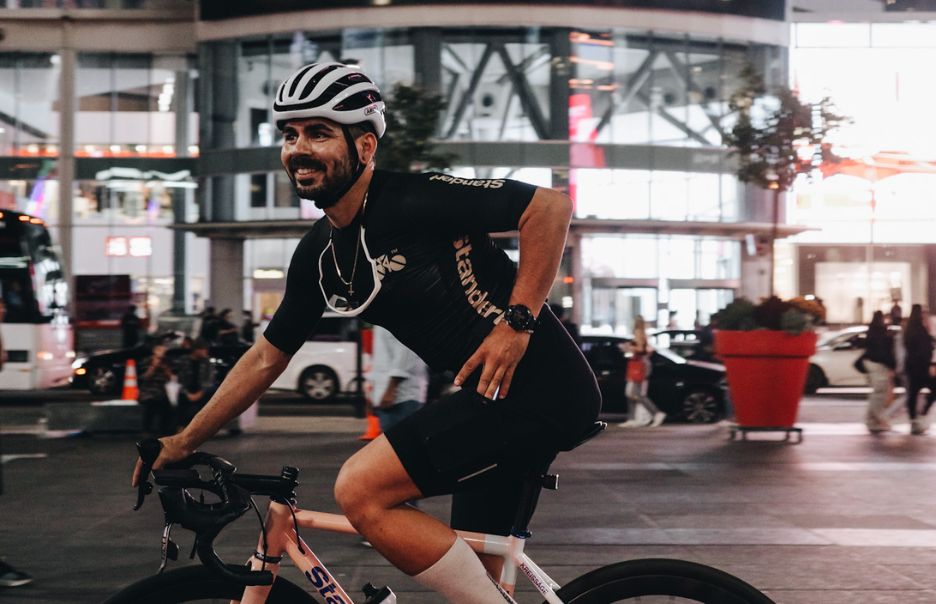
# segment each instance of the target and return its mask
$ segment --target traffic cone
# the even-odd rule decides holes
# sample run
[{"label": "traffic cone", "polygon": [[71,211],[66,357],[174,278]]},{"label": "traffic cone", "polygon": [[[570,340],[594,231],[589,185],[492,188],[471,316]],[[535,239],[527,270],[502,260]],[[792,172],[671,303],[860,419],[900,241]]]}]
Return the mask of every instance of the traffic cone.
[{"label": "traffic cone", "polygon": [[137,380],[136,364],[134,359],[128,359],[126,365],[122,395],[122,400],[139,400],[139,392]]},{"label": "traffic cone", "polygon": [[380,426],[379,419],[368,408],[367,417],[367,426],[365,431],[362,435],[358,437],[358,440],[367,441],[375,440],[382,432]]}]

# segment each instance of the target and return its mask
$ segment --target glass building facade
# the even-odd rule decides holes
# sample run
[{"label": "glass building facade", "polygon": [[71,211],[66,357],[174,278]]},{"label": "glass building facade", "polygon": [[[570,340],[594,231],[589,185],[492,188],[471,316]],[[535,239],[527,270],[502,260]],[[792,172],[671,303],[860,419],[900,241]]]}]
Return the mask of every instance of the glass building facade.
[{"label": "glass building facade", "polygon": [[[203,95],[224,96],[236,90],[237,103],[226,122],[211,126],[226,129],[236,149],[249,150],[267,169],[224,175],[233,181],[233,221],[314,218],[312,204],[297,198],[273,156],[281,143],[269,116],[272,97],[278,83],[299,66],[314,61],[344,61],[358,64],[391,97],[395,83],[421,86],[443,96],[445,103],[436,136],[442,149],[456,153],[452,172],[463,177],[508,177],[567,191],[577,203],[568,256],[552,297],[572,306],[585,331],[627,333],[637,313],[662,326],[673,309],[680,327],[691,327],[696,319],[703,322],[741,290],[742,247],[738,230],[726,235],[722,225],[740,225],[760,219],[734,175],[721,136],[733,124],[727,100],[740,83],[737,77],[745,63],[754,63],[773,85],[786,81],[786,52],[782,46],[707,37],[615,28],[602,30],[561,27],[435,27],[431,28],[359,28],[330,31],[299,31],[206,42],[201,47]],[[246,253],[250,270],[286,267],[292,246],[254,240]],[[655,234],[673,225],[686,234]],[[202,198],[208,208],[224,201]]]},{"label": "glass building facade", "polygon": [[[737,294],[762,295],[747,277],[766,261],[746,253],[745,238],[764,231],[768,213],[761,197],[738,182],[722,139],[734,120],[727,105],[743,65],[753,63],[771,86],[787,82],[787,30],[782,2],[763,3],[752,13],[731,14],[721,1],[649,10],[645,3],[624,1],[583,7],[573,23],[548,2],[532,16],[530,6],[493,4],[467,26],[459,3],[420,3],[418,27],[406,23],[413,6],[307,9],[305,3],[274,19],[264,19],[262,2],[235,21],[224,3],[202,2],[200,23],[185,2],[28,3],[23,0],[0,6],[0,18],[27,8],[45,9],[52,20],[77,10],[124,19],[133,28],[108,39],[91,16],[81,16],[77,41],[66,50],[55,39],[31,41],[21,51],[0,53],[0,205],[39,214],[49,222],[70,254],[71,274],[129,273],[152,312],[197,310],[209,297],[215,305],[252,309],[257,318],[275,309],[284,284],[283,274],[300,236],[320,214],[308,200],[299,199],[279,166],[279,135],[270,120],[271,98],[279,82],[300,65],[317,60],[358,63],[390,97],[395,83],[415,85],[441,95],[445,104],[435,135],[440,149],[456,156],[451,172],[464,177],[509,177],[566,191],[576,203],[567,252],[550,299],[570,307],[585,332],[628,333],[636,313],[662,328],[673,310],[681,328],[703,320]],[[515,255],[516,238],[500,240]],[[690,20],[680,8],[699,10]]]}]

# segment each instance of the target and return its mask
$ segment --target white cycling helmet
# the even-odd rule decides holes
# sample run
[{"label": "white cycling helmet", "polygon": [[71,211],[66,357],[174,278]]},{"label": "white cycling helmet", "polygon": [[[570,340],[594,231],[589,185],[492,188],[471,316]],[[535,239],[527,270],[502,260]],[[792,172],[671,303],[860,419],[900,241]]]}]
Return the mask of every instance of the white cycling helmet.
[{"label": "white cycling helmet", "polygon": [[273,117],[276,127],[281,131],[288,120],[318,117],[325,118],[347,126],[366,122],[371,123],[378,139],[384,134],[386,127],[384,116],[385,106],[378,88],[364,73],[354,67],[335,62],[308,64],[295,72],[280,85],[273,103]]}]

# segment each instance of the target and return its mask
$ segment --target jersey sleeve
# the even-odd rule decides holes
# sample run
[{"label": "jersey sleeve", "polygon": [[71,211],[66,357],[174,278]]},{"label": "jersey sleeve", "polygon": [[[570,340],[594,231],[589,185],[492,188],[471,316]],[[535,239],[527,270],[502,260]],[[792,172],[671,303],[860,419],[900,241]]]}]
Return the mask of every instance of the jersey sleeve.
[{"label": "jersey sleeve", "polygon": [[466,179],[439,173],[412,174],[405,206],[412,220],[425,227],[455,232],[500,232],[517,230],[521,216],[532,199],[537,187],[523,182],[507,179]]},{"label": "jersey sleeve", "polygon": [[275,347],[290,356],[296,353],[315,328],[325,309],[325,302],[319,286],[318,252],[312,230],[301,240],[292,257],[287,275],[285,295],[264,333],[264,337]]}]

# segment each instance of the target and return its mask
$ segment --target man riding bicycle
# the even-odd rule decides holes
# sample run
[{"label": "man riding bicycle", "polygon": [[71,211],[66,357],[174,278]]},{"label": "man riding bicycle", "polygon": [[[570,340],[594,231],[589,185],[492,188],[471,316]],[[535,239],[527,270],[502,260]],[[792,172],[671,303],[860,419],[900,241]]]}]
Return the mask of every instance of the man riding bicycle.
[{"label": "man riding bicycle", "polygon": [[[384,105],[378,88],[361,71],[335,62],[303,66],[282,83],[273,102],[274,121],[284,136],[281,161],[299,196],[311,200],[326,213],[299,242],[290,264],[284,298],[267,329],[230,372],[208,404],[180,434],[161,439],[164,446],[154,468],[184,458],[257,399],[281,373],[327,309],[385,327],[435,369],[457,371],[455,381],[462,389],[420,409],[354,454],[342,466],[335,488],[335,498],[356,529],[388,560],[422,584],[456,603],[503,602],[503,595],[476,554],[447,525],[404,502],[453,492],[451,526],[461,530],[508,535],[526,472],[547,466],[561,448],[574,444],[592,425],[601,407],[596,381],[579,349],[545,303],[563,252],[572,208],[570,199],[556,191],[505,179],[463,179],[441,174],[390,173],[373,168],[379,139],[385,132]],[[519,230],[520,263],[517,269],[487,233]],[[139,461],[132,482],[140,480]]]}]

